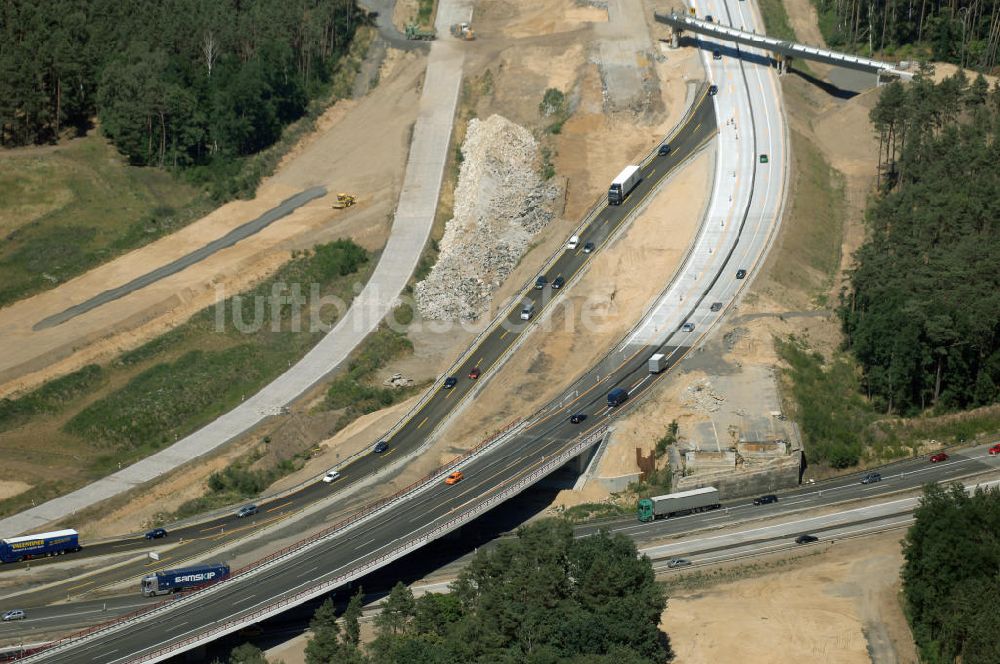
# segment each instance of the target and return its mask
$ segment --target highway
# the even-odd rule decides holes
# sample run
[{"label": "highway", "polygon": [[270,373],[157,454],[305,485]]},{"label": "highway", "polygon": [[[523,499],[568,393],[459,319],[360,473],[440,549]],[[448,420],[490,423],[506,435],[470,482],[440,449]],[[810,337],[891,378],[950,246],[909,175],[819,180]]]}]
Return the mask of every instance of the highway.
[{"label": "highway", "polygon": [[[945,482],[974,475],[997,477],[1000,472],[1000,456],[988,456],[988,444],[952,452],[948,462],[931,463],[924,457],[899,461],[880,467],[883,481],[866,485],[859,483],[866,470],[782,493],[778,503],[754,507],[749,499],[725,501],[721,510],[639,524],[633,517],[580,525],[574,529],[577,537],[586,537],[600,530],[623,534],[634,540],[644,553],[657,560],[679,556],[691,559],[696,564],[728,559],[747,551],[759,551],[763,548],[778,549],[793,546],[791,539],[800,532],[810,532],[824,541],[848,531],[864,530],[881,521],[885,514],[878,506],[900,503],[900,507],[890,509],[890,515],[909,515],[912,505],[904,505],[896,494],[913,491],[930,482]],[[55,630],[80,628],[148,605],[156,601],[143,598],[136,594],[32,609],[24,623],[0,625],[0,639],[7,644],[17,637],[28,643],[38,641]],[[716,530],[743,527],[737,535],[715,535]],[[857,508],[857,501],[879,501],[878,505]],[[775,519],[796,516],[794,521],[783,518],[782,523],[774,524]],[[835,515],[850,514],[847,522]],[[706,533],[694,538],[688,535],[695,532]],[[768,525],[753,525],[760,520]],[[816,508],[824,508],[818,517]],[[466,556],[456,566],[468,561]]]},{"label": "highway", "polygon": [[[253,590],[247,593],[246,583],[228,582],[208,591],[194,606],[160,615],[155,621],[141,622],[128,630],[105,635],[44,658],[53,661],[120,661],[126,652],[135,655],[147,652],[152,644],[184,641],[200,629],[217,623],[220,618],[254,614],[258,609],[351,569],[362,570],[396,542],[426,535],[450,514],[498,493],[515,478],[524,477],[547,460],[573,446],[581,435],[605,425],[612,412],[606,405],[606,392],[616,385],[629,386],[633,399],[654,383],[648,379],[647,358],[656,348],[648,348],[648,352],[635,354],[611,371],[580,379],[591,386],[571,391],[572,398],[555,401],[527,429],[493,453],[474,459],[463,470],[468,478],[455,487],[435,486],[396,508],[301,555],[293,568],[268,569],[253,578]],[[604,207],[580,233],[578,250],[563,252],[548,270],[550,281],[561,275],[568,282],[592,255],[582,251],[586,242],[593,242],[597,250],[672,168],[695,152],[715,131],[713,107],[706,95],[698,100],[686,124],[672,140],[669,156],[652,158],[643,165],[643,179],[621,207]],[[502,323],[486,335],[457,372],[458,384],[451,390],[440,389],[388,439],[392,449],[404,453],[407,445],[416,446],[430,430],[428,423],[440,422],[475,385],[466,372],[478,365],[484,374],[526,327],[520,319],[520,302],[515,302]],[[550,289],[530,290],[523,296],[537,302],[536,316],[540,315],[551,298]],[[688,349],[679,347],[666,347],[671,367]],[[585,412],[591,417],[579,425],[569,422],[568,413]],[[344,480],[356,465],[359,473],[364,462],[359,461],[346,468]],[[382,463],[380,456],[371,455],[369,463]],[[305,489],[330,491],[325,485]]]},{"label": "highway", "polygon": [[[492,367],[561,292],[547,287],[541,290],[530,288],[515,303],[496,327],[482,338],[456,372],[457,383],[453,389],[443,389],[439,380],[431,397],[388,437],[389,449],[386,453],[362,455],[340,470],[341,478],[332,485],[315,482],[260,508],[261,512],[251,519],[237,519],[232,513],[171,531],[169,537],[156,543],[168,544],[183,539],[184,543],[165,554],[157,566],[140,561],[88,577],[87,581],[69,580],[23,599],[24,606],[39,606],[72,594],[77,595],[123,579],[137,578],[156,569],[164,569],[197,559],[198,554],[244,537],[253,530],[271,525],[277,520],[296,513],[306,506],[328,497],[342,487],[366,478],[396,458],[420,447],[437,424],[443,421],[477,385],[468,375],[474,366],[483,371],[479,381],[487,380]],[[643,169],[643,179],[622,206],[605,206],[582,231],[578,249],[562,251],[546,273],[550,285],[558,276],[569,282],[594,254],[583,251],[588,241],[595,244],[595,253],[668,174],[710,138],[715,129],[711,98],[706,95],[699,99],[686,125],[680,128],[668,156],[651,158]],[[76,557],[115,554],[150,549],[150,543],[139,536],[85,547]],[[603,412],[604,392],[594,392],[586,402],[579,402],[579,409],[592,415]],[[535,302],[536,313],[530,322],[519,319],[522,300]],[[644,374],[646,357],[635,358],[630,374]],[[29,561],[33,567],[67,560],[61,557]],[[0,566],[0,573],[23,567],[27,562]],[[583,378],[585,382],[594,383],[593,378]]]},{"label": "highway", "polygon": [[[360,569],[373,556],[403,538],[418,537],[452,511],[493,494],[516,477],[522,477],[546,458],[565,450],[578,435],[600,426],[611,414],[605,403],[606,392],[614,386],[627,386],[633,400],[654,383],[646,369],[647,356],[658,350],[667,352],[671,365],[683,356],[688,345],[668,345],[634,343],[620,359],[611,353],[600,366],[579,380],[565,398],[552,403],[528,429],[497,452],[473,461],[466,470],[468,479],[450,493],[438,486],[397,509],[392,520],[376,519],[365,526],[363,543],[343,546],[340,539],[352,538],[359,528],[331,540],[309,552],[290,570],[267,570],[265,574],[278,580],[265,591],[246,596],[239,583],[225,583],[204,596],[195,608],[161,615],[158,620],[81,644],[69,654],[113,662],[119,651],[142,653],[151,643],[181,641],[200,628],[216,623],[222,616],[237,617],[299,590],[304,576],[313,585],[350,568]],[[701,98],[687,124],[671,141],[672,151],[667,157],[654,157],[643,166],[643,180],[622,207],[604,207],[581,233],[577,250],[564,252],[547,271],[550,284],[558,275],[569,281],[589,257],[582,246],[593,241],[597,248],[610,237],[635,206],[642,203],[657,183],[677,162],[689,156],[715,131],[716,97]],[[394,450],[404,450],[424,437],[423,427],[439,423],[474,385],[466,373],[475,365],[485,373],[525,328],[519,317],[520,302],[515,302],[503,324],[491,330],[456,373],[457,383],[453,389],[437,391],[388,441]],[[748,203],[744,208],[739,200],[727,200],[722,215],[734,216],[739,223],[729,223],[729,239],[737,243],[727,252],[706,252],[722,265],[713,273],[698,272],[713,284],[722,281],[733,291],[740,286],[733,265],[726,260],[737,250],[748,218],[756,223],[754,237],[770,237],[776,215],[750,214],[756,159],[745,149],[732,151],[742,156],[743,167],[750,169],[749,184],[741,190]],[[537,302],[535,316],[540,315],[553,295],[550,287],[539,291],[531,290],[524,296]],[[158,629],[162,622],[175,614],[184,616],[176,631]],[[591,416],[581,425],[570,424],[567,418],[571,412],[582,412]],[[767,242],[743,243],[743,251],[763,250]],[[721,199],[719,181],[724,175],[719,167],[714,202]],[[242,603],[233,600],[236,595],[242,597],[248,608],[232,611]],[[110,642],[124,646],[100,652]],[[726,268],[733,273],[726,279],[718,279]],[[746,99],[735,93],[733,104]]]},{"label": "highway", "polygon": [[[735,57],[709,62],[720,95],[701,99],[687,125],[695,127],[671,139],[671,155],[650,159],[643,167],[643,181],[622,208],[604,208],[582,232],[577,250],[564,252],[547,272],[549,283],[559,275],[569,281],[590,256],[581,250],[586,242],[603,243],[678,160],[688,157],[716,128],[715,116],[726,119],[720,138],[720,155],[738,160],[730,171],[719,166],[709,218],[687,264],[673,285],[694,294],[659,308],[653,337],[633,335],[618,353],[610,353],[603,363],[579,380],[564,398],[553,402],[522,432],[496,450],[471,460],[463,469],[467,479],[456,486],[435,485],[396,507],[297,556],[293,564],[267,567],[254,575],[220,585],[188,601],[174,603],[180,610],[161,611],[157,617],[53,652],[45,660],[115,662],[149,654],[159,646],[181,643],[191,647],[205,630],[224,621],[258,621],[261,609],[318,587],[325,581],[364,568],[402,541],[425,536],[450,517],[490,498],[568,448],[579,435],[603,426],[612,413],[604,401],[610,387],[626,386],[633,401],[655,382],[646,369],[646,360],[655,350],[665,351],[673,365],[709,325],[690,332],[679,330],[681,322],[720,295],[733,298],[744,283],[735,270],[752,269],[773,238],[783,199],[783,178],[770,172],[784,173],[783,132],[779,107],[772,116],[766,107],[781,102],[768,71],[760,71]],[[476,365],[485,373],[524,329],[518,315],[521,303],[516,301],[502,324],[489,332],[454,375],[458,381],[453,389],[438,391],[388,439],[393,449],[404,451],[447,415],[474,386],[466,373]],[[524,295],[537,302],[536,317],[553,297],[550,287]],[[590,417],[577,426],[567,420],[572,412],[584,412]],[[755,119],[753,103],[762,103],[764,119]],[[758,160],[758,154],[769,154],[772,166]],[[720,232],[710,228],[719,219]]]}]

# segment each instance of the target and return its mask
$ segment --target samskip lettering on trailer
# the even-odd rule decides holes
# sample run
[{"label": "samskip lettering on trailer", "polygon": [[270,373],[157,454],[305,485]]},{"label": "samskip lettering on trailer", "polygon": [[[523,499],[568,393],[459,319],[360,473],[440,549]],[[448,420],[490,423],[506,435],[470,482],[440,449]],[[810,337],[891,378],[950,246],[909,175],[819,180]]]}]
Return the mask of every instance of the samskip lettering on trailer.
[{"label": "samskip lettering on trailer", "polygon": [[146,596],[161,595],[218,582],[229,576],[230,570],[229,566],[223,563],[211,563],[170,570],[159,571],[144,577],[141,582],[141,593]]}]

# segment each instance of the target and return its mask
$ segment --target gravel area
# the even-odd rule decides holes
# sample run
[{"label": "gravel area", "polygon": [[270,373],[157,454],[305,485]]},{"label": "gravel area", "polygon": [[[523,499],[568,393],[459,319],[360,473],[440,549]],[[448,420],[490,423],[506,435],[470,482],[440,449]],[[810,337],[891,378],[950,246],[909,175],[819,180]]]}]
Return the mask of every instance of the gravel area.
[{"label": "gravel area", "polygon": [[454,216],[447,224],[440,246],[440,255],[430,275],[416,286],[415,295],[419,311],[424,318],[445,321],[476,320],[488,310],[492,294],[503,282],[529,247],[533,236],[546,226],[554,216],[552,209],[558,194],[558,187],[544,181],[538,173],[539,145],[528,130],[498,115],[493,115],[485,120],[471,119],[461,151],[463,157],[455,193]]}]

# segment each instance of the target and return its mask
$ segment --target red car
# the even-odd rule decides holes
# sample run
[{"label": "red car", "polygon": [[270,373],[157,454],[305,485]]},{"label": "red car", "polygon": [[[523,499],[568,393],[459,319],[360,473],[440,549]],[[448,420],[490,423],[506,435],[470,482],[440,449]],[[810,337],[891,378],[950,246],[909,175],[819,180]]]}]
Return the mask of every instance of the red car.
[{"label": "red car", "polygon": [[935,454],[930,457],[930,461],[933,463],[946,461],[950,457],[944,452]]},{"label": "red car", "polygon": [[479,378],[481,374],[481,371],[479,367],[475,367],[471,369],[468,375],[469,378],[474,380]]},{"label": "red car", "polygon": [[997,444],[993,446],[988,450],[988,454],[992,456],[1000,455],[1000,444]]}]

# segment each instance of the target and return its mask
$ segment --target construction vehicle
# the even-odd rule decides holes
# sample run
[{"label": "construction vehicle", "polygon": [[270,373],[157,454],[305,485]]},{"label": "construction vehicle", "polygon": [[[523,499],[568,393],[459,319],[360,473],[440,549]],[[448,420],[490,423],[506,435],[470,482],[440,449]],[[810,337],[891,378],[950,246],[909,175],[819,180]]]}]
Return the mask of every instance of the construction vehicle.
[{"label": "construction vehicle", "polygon": [[475,40],[475,33],[470,24],[466,22],[451,24],[450,29],[452,36],[458,39],[469,41]]},{"label": "construction vehicle", "polygon": [[421,40],[428,41],[436,39],[436,32],[433,28],[425,29],[416,24],[411,23],[406,25],[405,32],[406,38],[410,40]]},{"label": "construction vehicle", "polygon": [[337,201],[333,203],[332,207],[335,209],[343,209],[355,205],[357,201],[354,196],[346,193],[337,193]]}]

